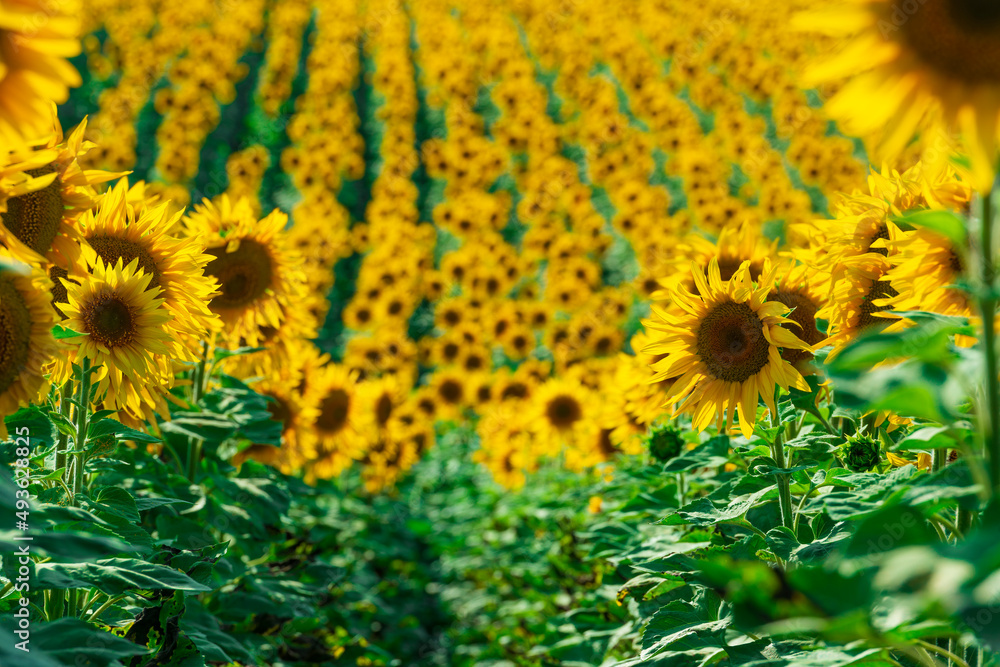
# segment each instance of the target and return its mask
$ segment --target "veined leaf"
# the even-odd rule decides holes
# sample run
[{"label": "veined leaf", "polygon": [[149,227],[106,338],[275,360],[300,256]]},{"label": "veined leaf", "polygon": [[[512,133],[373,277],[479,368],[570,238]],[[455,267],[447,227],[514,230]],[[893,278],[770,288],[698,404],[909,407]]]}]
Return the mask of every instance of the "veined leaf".
[{"label": "veined leaf", "polygon": [[171,568],[146,562],[141,560],[124,558],[112,558],[90,563],[42,563],[35,566],[37,588],[96,588],[109,595],[115,595],[132,590],[167,589],[202,592],[211,590],[196,582],[185,574]]}]

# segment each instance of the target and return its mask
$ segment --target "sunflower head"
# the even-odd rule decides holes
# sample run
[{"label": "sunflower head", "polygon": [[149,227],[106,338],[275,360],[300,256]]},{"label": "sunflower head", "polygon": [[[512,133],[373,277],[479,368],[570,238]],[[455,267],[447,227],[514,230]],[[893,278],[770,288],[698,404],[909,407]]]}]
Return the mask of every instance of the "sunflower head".
[{"label": "sunflower head", "polygon": [[[767,299],[785,304],[791,311],[785,316],[792,322],[781,326],[790,331],[810,346],[817,346],[826,336],[817,328],[817,313],[826,303],[826,294],[827,276],[810,265],[813,258],[807,256],[803,264],[790,261],[780,265],[776,285]],[[803,372],[813,357],[811,350],[783,348],[781,352],[782,359],[790,363]]]},{"label": "sunflower head", "polygon": [[50,248],[62,223],[64,209],[61,193],[62,182],[53,163],[23,172],[29,177],[40,180],[47,176],[48,184],[38,189],[12,198],[7,202],[6,211],[0,213],[0,221],[5,229],[14,237],[36,253],[43,254]]},{"label": "sunflower head", "polygon": [[155,422],[154,414],[166,415],[165,396],[174,379],[172,351],[174,345],[169,324],[173,316],[164,308],[159,289],[147,289],[152,277],[139,269],[137,259],[125,266],[120,259],[113,267],[98,261],[89,277],[78,283],[61,278],[67,292],[67,302],[55,304],[66,317],[63,326],[81,335],[63,340],[69,349],[56,365],[53,378],[67,378],[74,364],[86,360],[99,369],[96,376],[98,395],[106,395],[109,409],[116,409],[133,420],[148,419]]},{"label": "sunflower head", "polygon": [[722,281],[717,260],[713,257],[706,275],[696,263],[691,269],[699,294],[674,291],[675,313],[653,307],[654,318],[644,323],[648,329],[661,331],[666,335],[643,350],[648,354],[661,355],[654,365],[654,381],[677,378],[667,391],[668,402],[675,405],[675,412],[691,412],[693,427],[702,431],[715,416],[718,427],[731,424],[737,405],[740,413],[740,430],[748,438],[755,424],[758,400],[762,396],[771,413],[775,414],[774,396],[776,385],[788,390],[789,385],[808,392],[808,386],[800,374],[781,354],[784,349],[809,350],[810,346],[781,325],[794,323],[784,315],[790,310],[784,303],[767,300],[775,282],[775,269],[765,261],[764,274],[756,285],[751,279],[749,261],[745,262],[729,281]]},{"label": "sunflower head", "polygon": [[95,205],[98,196],[93,186],[123,175],[99,170],[83,170],[77,162],[93,145],[83,140],[86,118],[66,139],[53,110],[51,131],[46,138],[20,146],[4,157],[0,155],[0,241],[25,253],[33,253],[63,267],[79,258],[79,235],[75,220]]},{"label": "sunflower head", "polygon": [[841,446],[839,454],[841,459],[848,468],[856,472],[867,472],[876,466],[881,460],[881,448],[879,442],[874,438],[866,433],[859,433],[853,436],[848,436],[845,443]]},{"label": "sunflower head", "polygon": [[148,289],[159,290],[165,307],[173,316],[170,325],[172,336],[184,344],[174,352],[178,358],[190,361],[208,332],[218,328],[218,318],[209,309],[207,305],[215,291],[215,282],[203,272],[210,258],[193,239],[179,236],[180,212],[171,214],[169,202],[159,202],[157,198],[145,199],[145,188],[142,183],[130,188],[126,179],[121,179],[102,197],[98,206],[80,216],[79,225],[83,239],[82,253],[90,267],[100,263],[112,266],[120,261],[126,265],[136,262],[138,270],[149,278]]},{"label": "sunflower head", "polygon": [[205,200],[186,220],[187,232],[202,243],[210,260],[205,267],[205,273],[217,281],[219,288],[210,305],[212,311],[218,314],[224,325],[222,335],[227,343],[257,346],[262,341],[267,330],[280,328],[284,320],[286,309],[301,298],[304,292],[305,276],[284,232],[288,217],[277,209],[261,220],[254,218],[249,201],[242,199],[234,203],[223,195],[218,205]]},{"label": "sunflower head", "polygon": [[895,160],[916,136],[926,159],[941,167],[954,149],[963,149],[972,164],[969,173],[973,185],[983,193],[991,189],[997,157],[997,116],[1000,109],[1000,6],[989,0],[922,0],[911,2],[888,0],[863,0],[842,3],[795,17],[800,27],[843,37],[843,47],[828,60],[816,64],[806,73],[805,85],[849,80],[825,107],[855,135],[876,137],[881,160]]},{"label": "sunflower head", "polygon": [[328,364],[313,371],[307,384],[306,395],[303,400],[315,406],[315,417],[310,426],[306,425],[303,430],[310,433],[315,442],[315,452],[306,465],[307,480],[325,479],[337,476],[363,455],[365,440],[362,435],[369,413],[365,410],[364,399],[361,395],[357,374],[340,365]]},{"label": "sunflower head", "polygon": [[[42,369],[56,356],[57,348],[50,331],[56,322],[56,316],[47,298],[52,284],[40,268],[19,261],[6,250],[0,256],[0,415],[13,414],[20,407],[36,400],[49,384]],[[6,439],[6,432],[1,415],[0,418],[0,439]]]}]

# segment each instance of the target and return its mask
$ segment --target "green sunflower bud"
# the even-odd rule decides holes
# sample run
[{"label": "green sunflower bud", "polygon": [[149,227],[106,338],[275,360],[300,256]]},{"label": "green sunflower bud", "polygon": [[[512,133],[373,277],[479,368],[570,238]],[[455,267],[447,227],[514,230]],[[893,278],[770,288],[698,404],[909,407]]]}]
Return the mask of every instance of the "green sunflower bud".
[{"label": "green sunflower bud", "polygon": [[684,443],[679,431],[669,427],[663,427],[650,434],[648,441],[649,452],[655,460],[665,463],[680,454],[683,448]]},{"label": "green sunflower bud", "polygon": [[846,467],[856,472],[866,472],[875,467],[882,460],[880,443],[868,435],[860,433],[854,436],[848,436],[845,443],[841,446],[840,457]]}]

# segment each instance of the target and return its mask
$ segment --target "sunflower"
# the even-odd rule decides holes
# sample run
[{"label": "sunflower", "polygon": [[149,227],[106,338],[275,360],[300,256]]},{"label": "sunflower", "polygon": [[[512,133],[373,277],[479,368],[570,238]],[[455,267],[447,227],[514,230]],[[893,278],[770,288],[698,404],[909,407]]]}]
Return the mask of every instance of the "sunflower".
[{"label": "sunflower", "polygon": [[[77,160],[92,148],[93,144],[82,139],[87,123],[86,119],[64,140],[62,128],[52,109],[52,127],[48,138],[26,144],[8,154],[5,160],[9,167],[0,170],[9,172],[14,181],[16,195],[5,195],[0,187],[0,243],[19,248],[22,253],[29,251],[46,258],[61,268],[79,259],[79,236],[75,223],[80,214],[93,208],[98,196],[93,186],[120,177],[122,173],[83,169]],[[23,181],[28,178],[33,179],[29,185]]]},{"label": "sunflower", "polygon": [[933,176],[921,162],[902,173],[885,168],[880,172],[872,172],[868,179],[868,191],[838,196],[833,206],[836,216],[833,220],[816,220],[792,226],[808,239],[812,250],[803,260],[831,279],[829,291],[833,291],[851,268],[867,265],[871,255],[891,256],[895,240],[903,236],[902,230],[891,218],[918,209],[948,207],[956,210],[968,205],[971,195],[968,185],[958,180],[953,170],[945,170]]},{"label": "sunflower", "polygon": [[167,202],[150,207],[138,196],[144,190],[140,184],[138,193],[132,195],[126,179],[121,179],[104,196],[97,207],[81,216],[78,226],[85,241],[83,252],[89,266],[94,266],[100,261],[112,267],[120,260],[127,265],[137,260],[139,268],[150,277],[149,288],[161,290],[158,296],[163,299],[163,305],[172,316],[169,325],[171,339],[181,342],[174,350],[174,358],[193,361],[207,332],[219,329],[218,317],[206,305],[215,293],[216,283],[203,272],[210,259],[192,239],[176,235],[180,214],[170,215]]},{"label": "sunflower", "polygon": [[586,421],[581,424],[569,446],[563,450],[563,467],[573,472],[580,473],[587,469],[612,460],[619,451],[610,440],[610,430],[601,428],[593,421]]},{"label": "sunflower", "polygon": [[367,428],[364,432],[368,435],[369,442],[385,436],[388,432],[396,410],[405,401],[404,386],[394,377],[388,376],[365,382],[361,385],[361,399],[364,413],[362,421]]},{"label": "sunflower", "polygon": [[142,271],[138,259],[134,259],[126,266],[120,258],[113,266],[99,260],[93,267],[91,278],[79,284],[63,281],[67,291],[67,302],[56,305],[67,318],[63,325],[80,335],[64,340],[72,348],[68,358],[60,361],[54,375],[64,379],[72,371],[70,362],[79,363],[86,359],[99,369],[95,375],[98,397],[103,396],[110,409],[124,412],[134,420],[143,418],[155,423],[153,412],[166,416],[164,395],[174,377],[170,351],[175,347],[169,324],[174,317],[164,306],[160,288],[148,288],[153,276]]},{"label": "sunflower", "polygon": [[[792,310],[786,315],[793,323],[782,325],[809,346],[815,346],[824,339],[824,335],[817,327],[816,315],[827,303],[828,286],[827,277],[821,272],[814,269],[808,259],[801,263],[793,259],[788,259],[777,266],[776,281],[773,292],[769,295],[768,300],[780,302]],[[801,372],[805,373],[813,355],[809,350],[790,348],[782,348],[781,353],[782,359],[792,364]]]},{"label": "sunflower", "polygon": [[[258,375],[263,365],[284,363],[291,359],[296,359],[301,353],[303,344],[316,337],[318,331],[317,310],[327,303],[326,297],[320,294],[305,293],[297,303],[281,307],[284,316],[279,327],[261,326],[258,346],[265,349],[251,353],[233,356],[225,360],[226,371],[235,377],[246,378]],[[238,347],[248,347],[248,341],[242,339],[238,341]]]},{"label": "sunflower", "polygon": [[[700,284],[692,278],[688,268],[692,262],[701,267],[704,276],[710,262],[715,258],[723,281],[728,281],[744,263],[748,262],[750,279],[757,280],[763,270],[765,259],[775,256],[777,242],[769,240],[761,233],[760,226],[748,221],[730,224],[723,228],[715,243],[696,233],[690,233],[680,242],[677,257],[673,262],[674,272],[666,281],[669,286],[680,285],[697,296]],[[658,301],[668,299],[672,286],[665,290],[654,292],[652,298]]]},{"label": "sunflower", "polygon": [[495,482],[506,488],[513,489],[521,488],[525,484],[527,473],[537,470],[539,457],[534,448],[536,441],[524,423],[524,414],[510,406],[500,406],[486,413],[476,426],[481,448],[473,452],[473,460],[489,469]]},{"label": "sunflower", "polygon": [[[387,420],[378,439],[374,441],[363,458],[362,476],[367,492],[374,493],[394,486],[401,475],[419,461],[422,454],[434,443],[434,427],[417,422],[416,407],[408,401],[395,407]],[[374,393],[387,394],[384,387]]]},{"label": "sunflower", "polygon": [[996,159],[997,123],[1000,112],[1000,4],[981,0],[926,0],[904,4],[889,0],[851,0],[837,6],[796,17],[801,27],[849,37],[843,49],[826,62],[816,64],[807,74],[806,85],[852,77],[826,106],[831,114],[843,121],[848,132],[859,135],[879,134],[882,159],[891,160],[898,156],[917,133],[925,137],[924,144],[941,162],[948,155],[931,144],[939,140],[948,145],[954,132],[961,134],[961,144],[970,158],[972,182],[978,191],[985,192],[991,188]]},{"label": "sunflower", "polygon": [[561,378],[554,378],[539,387],[533,398],[528,425],[537,438],[541,451],[550,456],[556,456],[564,445],[573,445],[577,439],[583,437],[588,426],[592,425],[594,408],[591,393],[583,386]]},{"label": "sunflower", "polygon": [[308,380],[308,391],[315,396],[318,412],[313,427],[316,451],[315,459],[307,463],[306,480],[313,482],[317,479],[329,479],[339,475],[356,460],[362,458],[364,439],[361,434],[364,429],[363,406],[356,374],[337,364],[329,364],[316,370]]},{"label": "sunflower", "polygon": [[472,376],[468,382],[468,400],[472,409],[477,413],[481,413],[484,410],[493,402],[494,396],[494,386],[495,376],[487,372],[482,372]]},{"label": "sunflower", "polygon": [[446,419],[459,419],[462,415],[462,409],[474,398],[470,395],[471,385],[469,374],[453,367],[436,370],[428,385],[437,407],[436,417]]},{"label": "sunflower", "polygon": [[411,394],[411,399],[416,410],[416,414],[426,423],[430,424],[434,423],[440,410],[439,404],[439,400],[434,391],[429,387],[420,387]]},{"label": "sunflower", "polygon": [[[948,239],[926,228],[919,228],[900,235],[897,239],[889,242],[892,250],[896,251],[893,264],[885,274],[885,279],[896,294],[888,296],[879,304],[888,309],[904,311],[915,310],[967,318],[976,326],[980,325],[982,320],[968,291],[960,286],[968,268],[965,248],[955,245]],[[976,338],[958,334],[955,342],[962,347],[970,347],[976,343]]]},{"label": "sunflower", "polygon": [[[418,462],[420,457],[420,445],[416,439],[400,435],[396,435],[391,438],[392,445],[379,454],[370,454],[362,469],[362,477],[366,491],[373,494],[394,487],[401,474]],[[417,438],[424,441],[426,433],[416,433]]]},{"label": "sunflower", "polygon": [[968,292],[956,286],[967,271],[967,261],[964,248],[955,246],[945,237],[925,228],[918,228],[903,235],[891,243],[898,252],[894,257],[894,264],[884,276],[898,295],[886,302],[898,310],[919,310],[963,317],[975,317],[975,309]]},{"label": "sunflower", "polygon": [[221,317],[223,325],[222,340],[232,346],[243,344],[256,346],[264,339],[266,328],[279,328],[287,314],[285,309],[300,301],[304,292],[305,278],[298,258],[290,248],[284,229],[287,223],[287,215],[276,209],[263,219],[257,221],[247,199],[234,202],[222,194],[217,204],[205,199],[185,220],[188,234],[204,247],[211,259],[205,267],[205,273],[217,280],[220,286],[217,295],[212,298],[210,309]]},{"label": "sunflower", "polygon": [[727,430],[731,427],[735,409],[739,405],[739,427],[746,438],[752,434],[760,395],[772,414],[776,414],[774,403],[775,384],[787,390],[790,385],[807,392],[809,387],[796,369],[780,356],[783,349],[810,350],[809,346],[782,325],[794,321],[782,316],[790,310],[785,304],[767,300],[775,281],[774,268],[766,265],[756,288],[750,279],[750,261],[744,262],[728,282],[721,281],[718,260],[712,258],[706,277],[699,265],[693,264],[691,269],[699,295],[676,290],[671,294],[681,313],[669,313],[654,305],[652,318],[643,324],[666,335],[645,349],[646,353],[667,355],[653,366],[657,373],[653,380],[679,377],[667,391],[668,403],[674,405],[674,414],[691,412],[693,425],[699,432],[708,426],[714,415],[720,431],[725,420]]},{"label": "sunflower", "polygon": [[863,333],[879,329],[893,331],[905,325],[906,321],[890,313],[894,308],[892,301],[900,295],[887,278],[891,265],[890,261],[880,255],[870,253],[865,256],[865,261],[852,266],[836,284],[828,305],[816,315],[829,321],[828,337],[815,347],[831,345],[832,349],[827,358],[832,361],[852,341]]},{"label": "sunflower", "polygon": [[51,282],[40,268],[22,263],[6,250],[0,256],[0,441],[6,439],[7,433],[3,417],[15,413],[19,408],[37,400],[47,390],[48,381],[43,369],[56,354],[58,350],[50,331],[58,319],[46,296],[51,289]]},{"label": "sunflower", "polygon": [[636,357],[620,354],[611,381],[616,390],[609,393],[602,407],[600,424],[607,438],[616,451],[620,449],[629,454],[640,454],[643,446],[641,438],[661,413],[664,400],[663,393],[658,384],[651,383],[652,371],[648,364]]},{"label": "sunflower", "polygon": [[268,408],[273,419],[283,424],[280,447],[257,445],[243,452],[233,461],[238,464],[248,457],[278,468],[288,475],[302,468],[305,462],[313,459],[315,455],[315,434],[313,426],[319,413],[315,400],[315,393],[301,393],[297,390],[300,379],[293,366],[268,364],[262,370],[262,379],[250,385],[254,390],[269,399]]},{"label": "sunflower", "polygon": [[8,144],[20,139],[36,139],[45,133],[49,109],[53,102],[62,103],[68,99],[69,87],[80,86],[81,76],[67,59],[82,52],[79,37],[83,12],[80,0],[68,0],[56,3],[40,0],[3,0],[0,4],[0,141]]}]

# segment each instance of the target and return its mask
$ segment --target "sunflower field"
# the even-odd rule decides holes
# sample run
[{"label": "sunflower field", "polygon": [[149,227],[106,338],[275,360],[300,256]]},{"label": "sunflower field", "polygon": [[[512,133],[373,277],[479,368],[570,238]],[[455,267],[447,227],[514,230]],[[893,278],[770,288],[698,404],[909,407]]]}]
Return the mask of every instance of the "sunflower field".
[{"label": "sunflower field", "polygon": [[264,0],[0,0],[0,667],[294,667],[314,665],[373,667],[1000,667],[1000,177],[1000,3],[993,0]]}]

